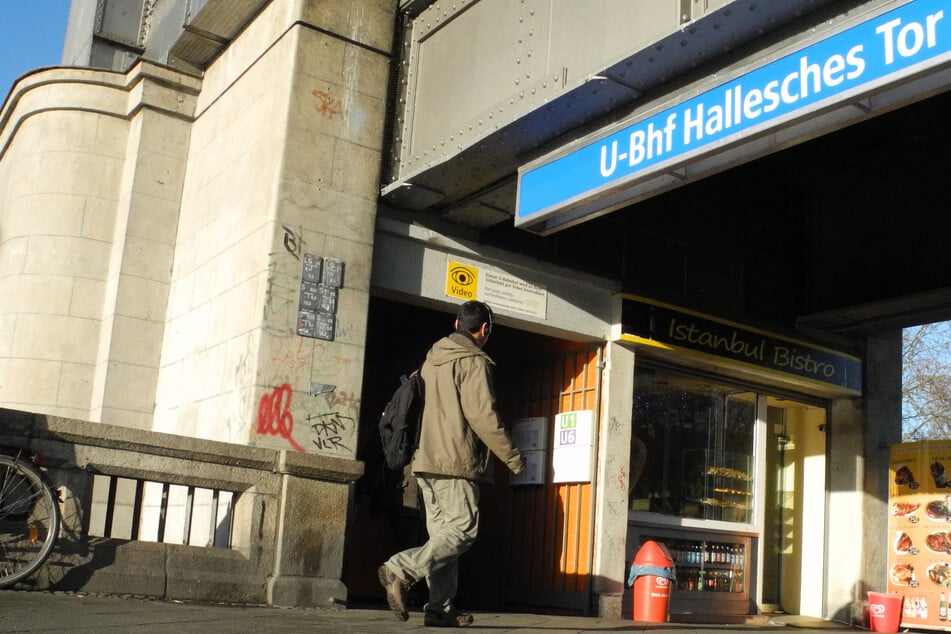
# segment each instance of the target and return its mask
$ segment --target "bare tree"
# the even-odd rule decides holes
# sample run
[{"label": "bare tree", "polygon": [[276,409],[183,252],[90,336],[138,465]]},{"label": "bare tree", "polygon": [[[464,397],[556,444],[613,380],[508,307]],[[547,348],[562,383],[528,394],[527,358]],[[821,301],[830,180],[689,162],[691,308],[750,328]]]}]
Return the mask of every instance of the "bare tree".
[{"label": "bare tree", "polygon": [[903,346],[902,424],[904,441],[951,439],[951,322],[939,322],[904,329]]}]

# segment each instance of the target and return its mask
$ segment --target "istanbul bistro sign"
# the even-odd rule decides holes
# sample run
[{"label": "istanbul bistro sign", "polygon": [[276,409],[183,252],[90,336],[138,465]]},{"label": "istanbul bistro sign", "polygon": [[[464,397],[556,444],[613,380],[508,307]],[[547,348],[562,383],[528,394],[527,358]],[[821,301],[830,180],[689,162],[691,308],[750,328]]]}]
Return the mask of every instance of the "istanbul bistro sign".
[{"label": "istanbul bistro sign", "polygon": [[793,376],[855,394],[860,394],[862,385],[862,363],[857,357],[805,342],[692,312],[684,309],[634,296],[626,295],[622,297],[622,339],[670,348],[677,348],[702,353],[731,361]]},{"label": "istanbul bistro sign", "polygon": [[951,60],[951,15],[945,17],[946,0],[915,0],[768,64],[681,103],[571,150],[562,150],[519,168],[515,226],[545,234],[606,212],[638,196],[638,187],[647,190],[654,179],[678,180],[672,174],[728,146],[750,142],[785,125],[810,117],[822,108],[833,108]]}]

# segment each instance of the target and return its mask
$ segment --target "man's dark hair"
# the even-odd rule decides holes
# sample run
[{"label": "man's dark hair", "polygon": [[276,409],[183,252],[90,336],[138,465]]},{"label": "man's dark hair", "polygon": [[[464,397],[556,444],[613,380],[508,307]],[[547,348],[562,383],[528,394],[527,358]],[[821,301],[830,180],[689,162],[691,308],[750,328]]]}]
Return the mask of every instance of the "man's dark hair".
[{"label": "man's dark hair", "polygon": [[459,329],[470,333],[477,333],[483,323],[487,323],[490,331],[493,325],[493,316],[490,307],[486,304],[479,301],[473,300],[461,304],[458,310],[457,317]]}]

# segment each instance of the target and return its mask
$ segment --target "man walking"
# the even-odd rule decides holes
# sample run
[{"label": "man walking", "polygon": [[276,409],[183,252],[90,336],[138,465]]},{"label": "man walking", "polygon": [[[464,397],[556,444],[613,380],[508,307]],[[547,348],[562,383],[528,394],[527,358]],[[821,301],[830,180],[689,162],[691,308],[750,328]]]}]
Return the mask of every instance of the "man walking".
[{"label": "man walking", "polygon": [[496,408],[492,374],[493,361],[482,351],[491,333],[493,325],[491,308],[482,302],[470,301],[459,306],[454,332],[436,342],[429,351],[420,372],[425,384],[425,400],[419,445],[411,464],[424,502],[429,539],[425,544],[395,554],[377,570],[379,579],[386,591],[389,607],[400,620],[407,621],[406,594],[412,584],[425,577],[429,590],[429,600],[424,607],[424,625],[440,627],[466,627],[474,621],[472,615],[455,610],[454,601],[458,584],[458,558],[475,544],[479,520],[479,480],[487,468],[491,451],[516,475],[524,469],[524,459],[500,421]]}]

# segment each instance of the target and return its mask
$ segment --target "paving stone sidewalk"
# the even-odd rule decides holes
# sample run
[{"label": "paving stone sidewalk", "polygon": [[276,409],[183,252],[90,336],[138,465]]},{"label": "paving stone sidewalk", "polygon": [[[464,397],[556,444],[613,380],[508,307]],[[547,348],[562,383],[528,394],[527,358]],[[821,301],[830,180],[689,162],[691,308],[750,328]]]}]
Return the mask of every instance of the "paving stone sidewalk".
[{"label": "paving stone sidewalk", "polygon": [[[435,628],[424,627],[421,612],[413,612],[406,623],[398,622],[385,605],[345,609],[302,609],[183,603],[142,598],[70,593],[14,591],[0,591],[0,632],[67,632],[71,634],[114,633],[232,634],[269,633],[393,633],[432,632]],[[769,625],[751,626],[721,626],[674,624],[646,624],[623,620],[516,613],[475,613],[475,623],[466,630],[476,633],[518,633],[567,634],[586,632],[659,632],[673,634],[692,632],[711,634],[730,632],[788,634],[822,631],[842,633],[851,629],[843,624],[793,617],[771,620]]]}]

